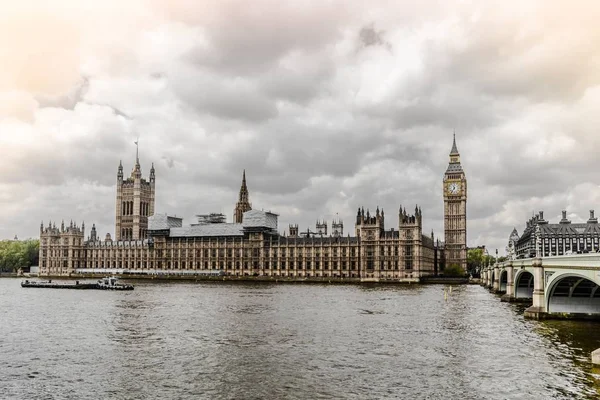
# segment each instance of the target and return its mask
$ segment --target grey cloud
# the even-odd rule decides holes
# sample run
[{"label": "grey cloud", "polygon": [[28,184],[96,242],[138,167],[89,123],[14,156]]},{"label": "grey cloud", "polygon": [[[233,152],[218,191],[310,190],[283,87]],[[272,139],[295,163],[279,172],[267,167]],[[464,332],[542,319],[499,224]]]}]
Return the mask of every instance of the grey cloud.
[{"label": "grey cloud", "polygon": [[274,100],[267,98],[251,80],[234,77],[223,78],[218,76],[188,70],[181,71],[184,75],[171,78],[171,84],[175,93],[185,101],[187,105],[200,114],[209,114],[224,119],[230,119],[254,122],[260,122],[275,117],[278,111]]},{"label": "grey cloud", "polygon": [[298,49],[314,49],[323,47],[340,36],[340,28],[348,14],[348,10],[333,4],[323,4],[315,8],[279,2],[259,1],[253,3],[254,10],[249,14],[246,8],[234,3],[226,3],[211,20],[203,20],[201,16],[198,21],[192,22],[203,24],[211,44],[211,48],[200,47],[193,49],[188,56],[190,61],[201,66],[208,66],[232,73],[241,73],[248,75],[260,73],[286,54]]},{"label": "grey cloud", "polygon": [[323,91],[323,85],[327,83],[327,80],[333,72],[333,66],[329,62],[318,59],[315,61],[323,64],[320,70],[303,72],[297,71],[292,71],[277,67],[262,76],[260,84],[267,95],[293,102],[302,105],[306,105]]},{"label": "grey cloud", "polygon": [[[396,227],[398,205],[412,209],[417,202],[425,214],[424,231],[443,235],[442,181],[455,128],[469,183],[469,244],[503,248],[513,225],[520,229],[532,209],[585,211],[599,201],[596,125],[598,69],[593,67],[599,50],[581,40],[597,41],[598,31],[589,27],[589,36],[578,26],[564,25],[536,31],[526,17],[501,13],[506,6],[495,1],[476,6],[378,3],[370,5],[340,3],[303,5],[257,1],[252,11],[236,2],[219,2],[199,13],[194,2],[150,3],[166,11],[160,28],[147,21],[128,37],[113,57],[100,58],[98,70],[64,96],[36,97],[41,105],[31,107],[25,125],[49,138],[45,143],[37,136],[3,158],[0,164],[2,193],[0,216],[0,237],[35,236],[40,219],[85,219],[89,227],[95,221],[101,232],[113,231],[115,174],[121,158],[127,174],[133,165],[135,136],[141,135],[140,149],[144,176],[153,160],[157,171],[157,210],[184,215],[187,223],[198,212],[222,211],[230,218],[245,168],[253,206],[280,212],[280,231],[291,221],[312,229],[316,218],[338,216],[344,220],[346,232],[352,232],[356,206],[385,208],[388,227]],[[540,3],[535,15],[545,22],[551,5]],[[158,32],[170,46],[144,41]],[[573,33],[571,45],[562,45],[560,35]],[[0,121],[4,129],[18,128]],[[14,232],[14,226],[23,226],[23,232]],[[0,144],[13,144],[0,136]],[[34,197],[19,187],[36,192]]]},{"label": "grey cloud", "polygon": [[373,46],[383,46],[389,50],[393,49],[392,48],[391,44],[384,39],[385,31],[377,31],[374,26],[374,24],[371,24],[362,28],[359,33],[359,38],[360,42],[364,47]]}]

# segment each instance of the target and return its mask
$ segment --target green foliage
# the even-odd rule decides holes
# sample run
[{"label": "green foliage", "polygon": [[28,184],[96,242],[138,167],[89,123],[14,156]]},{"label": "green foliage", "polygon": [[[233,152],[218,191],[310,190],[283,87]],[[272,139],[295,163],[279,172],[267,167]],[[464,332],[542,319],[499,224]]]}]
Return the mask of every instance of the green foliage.
[{"label": "green foliage", "polygon": [[27,267],[38,264],[39,258],[39,240],[32,240],[16,241],[0,241],[0,272],[14,272],[18,270],[18,268]]},{"label": "green foliage", "polygon": [[481,248],[474,248],[467,251],[467,270],[472,274],[476,274],[480,271],[482,267],[489,264],[493,264],[495,261],[494,257],[484,254],[484,250]]},{"label": "green foliage", "polygon": [[483,264],[485,258],[483,249],[479,248],[476,248],[467,250],[467,267],[468,271],[478,271]]},{"label": "green foliage", "polygon": [[444,269],[443,274],[444,276],[453,277],[461,277],[465,276],[465,272],[461,266],[457,264],[451,264]]}]

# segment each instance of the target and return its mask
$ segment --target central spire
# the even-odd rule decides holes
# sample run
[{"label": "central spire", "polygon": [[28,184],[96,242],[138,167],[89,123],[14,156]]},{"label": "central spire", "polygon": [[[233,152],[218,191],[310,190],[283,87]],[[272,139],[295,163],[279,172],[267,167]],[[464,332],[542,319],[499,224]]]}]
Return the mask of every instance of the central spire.
[{"label": "central spire", "polygon": [[239,194],[239,199],[236,205],[234,212],[234,223],[242,223],[243,217],[243,213],[252,209],[249,200],[249,195],[246,180],[245,170],[244,168],[242,182]]},{"label": "central spire", "polygon": [[243,177],[239,195],[239,201],[242,202],[248,202],[248,191],[246,181],[245,168],[243,171]]}]

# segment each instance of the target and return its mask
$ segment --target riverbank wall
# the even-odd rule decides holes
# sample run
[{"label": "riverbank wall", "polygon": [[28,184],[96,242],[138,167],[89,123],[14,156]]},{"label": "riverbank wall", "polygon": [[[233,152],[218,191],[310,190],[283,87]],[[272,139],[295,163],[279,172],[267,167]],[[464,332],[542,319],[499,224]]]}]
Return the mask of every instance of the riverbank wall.
[{"label": "riverbank wall", "polygon": [[[317,277],[302,277],[304,278],[284,277],[252,276],[217,276],[195,275],[159,275],[149,274],[145,275],[139,274],[116,274],[116,276],[124,280],[157,281],[176,281],[199,282],[257,282],[272,283],[295,284],[329,284],[348,285],[371,284],[398,285],[423,284],[450,284],[454,285],[469,284],[469,278],[428,277],[404,279],[376,279]],[[76,274],[69,276],[48,276],[40,277],[40,279],[57,279],[74,280],[97,279],[105,277],[107,274]]]}]

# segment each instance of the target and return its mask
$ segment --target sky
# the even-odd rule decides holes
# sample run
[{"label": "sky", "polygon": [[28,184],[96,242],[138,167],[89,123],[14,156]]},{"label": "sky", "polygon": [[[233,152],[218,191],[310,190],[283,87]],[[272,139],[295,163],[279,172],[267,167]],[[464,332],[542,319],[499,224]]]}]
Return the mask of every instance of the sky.
[{"label": "sky", "polygon": [[121,159],[127,174],[134,166],[137,137],[143,174],[147,178],[152,161],[156,169],[156,212],[178,215],[190,224],[198,213],[223,212],[230,222],[245,168],[252,207],[278,213],[281,234],[292,222],[314,230],[316,219],[343,219],[345,232],[352,235],[357,208],[386,210],[386,228],[397,227],[400,204],[412,211],[417,203],[423,210],[423,232],[443,239],[442,178],[448,163],[454,131],[468,181],[468,245],[504,249],[513,227],[521,232],[532,213],[544,210],[546,219],[556,223],[565,209],[573,222],[586,221],[590,209],[600,210],[600,26],[599,1],[386,1],[176,0],[55,0],[51,2],[0,0],[0,239],[39,237],[40,221],[85,221],[87,230],[95,223],[101,236],[114,230],[117,167]]}]

